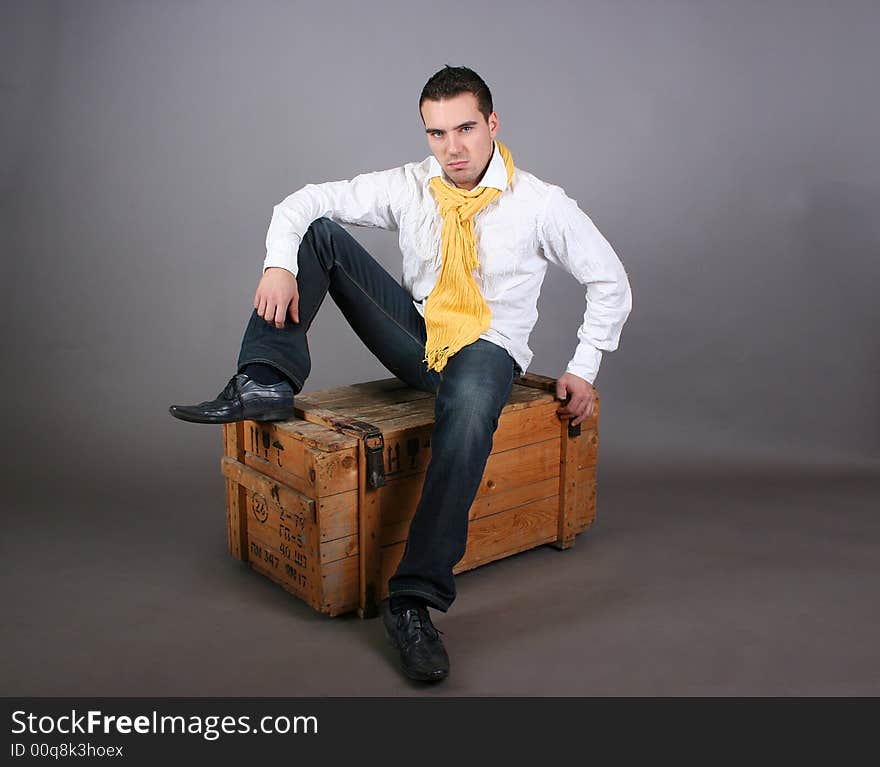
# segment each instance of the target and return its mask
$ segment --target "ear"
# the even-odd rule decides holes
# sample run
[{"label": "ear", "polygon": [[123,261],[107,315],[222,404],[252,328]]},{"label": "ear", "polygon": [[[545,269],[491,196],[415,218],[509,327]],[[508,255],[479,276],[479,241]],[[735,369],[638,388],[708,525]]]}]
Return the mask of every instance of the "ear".
[{"label": "ear", "polygon": [[488,121],[487,120],[490,130],[490,135],[494,139],[500,126],[500,124],[496,112],[493,111],[489,116]]}]

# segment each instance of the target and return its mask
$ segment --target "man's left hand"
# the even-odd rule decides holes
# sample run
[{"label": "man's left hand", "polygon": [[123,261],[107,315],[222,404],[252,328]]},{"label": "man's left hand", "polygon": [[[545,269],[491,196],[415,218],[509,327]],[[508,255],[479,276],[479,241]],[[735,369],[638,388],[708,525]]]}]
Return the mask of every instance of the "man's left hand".
[{"label": "man's left hand", "polygon": [[572,416],[570,426],[576,426],[580,424],[594,413],[595,401],[595,389],[588,381],[570,373],[566,373],[557,379],[556,388],[556,397],[564,402],[569,397],[569,401],[556,411],[559,416]]}]

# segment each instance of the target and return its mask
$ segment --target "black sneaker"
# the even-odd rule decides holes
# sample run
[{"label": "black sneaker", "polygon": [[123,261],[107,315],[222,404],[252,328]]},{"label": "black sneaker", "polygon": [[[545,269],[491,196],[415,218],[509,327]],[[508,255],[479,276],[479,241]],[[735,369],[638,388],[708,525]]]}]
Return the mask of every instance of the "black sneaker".
[{"label": "black sneaker", "polygon": [[381,609],[386,638],[399,652],[404,673],[411,679],[434,682],[444,680],[449,672],[449,659],[439,635],[441,632],[433,626],[426,607],[406,608],[396,614],[391,612],[389,599],[382,601]]},{"label": "black sneaker", "polygon": [[237,373],[229,381],[221,393],[213,400],[205,401],[196,405],[171,405],[168,411],[175,417],[188,422],[218,424],[247,420],[264,421],[280,421],[294,418],[294,392],[290,383],[286,380],[271,385],[259,383],[245,373]]}]

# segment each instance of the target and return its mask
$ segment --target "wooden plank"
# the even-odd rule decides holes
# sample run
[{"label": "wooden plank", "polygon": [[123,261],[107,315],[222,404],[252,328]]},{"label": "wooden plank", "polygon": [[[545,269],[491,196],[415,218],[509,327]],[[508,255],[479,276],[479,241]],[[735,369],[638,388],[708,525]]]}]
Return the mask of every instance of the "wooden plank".
[{"label": "wooden plank", "polygon": [[241,561],[247,561],[246,517],[244,516],[245,498],[243,489],[236,483],[227,479],[225,483],[226,487],[226,502],[227,544],[230,554],[235,558]]},{"label": "wooden plank", "polygon": [[575,517],[575,529],[578,534],[594,523],[596,516],[596,509],[597,487],[596,466],[586,466],[578,469],[577,476],[577,513]]},{"label": "wooden plank", "polygon": [[536,404],[550,401],[545,393],[536,391],[532,397],[517,397],[516,400],[511,399],[505,407],[503,412],[512,412],[536,406]]},{"label": "wooden plank", "polygon": [[256,471],[290,487],[295,490],[306,495],[314,495],[313,483],[309,481],[308,477],[294,474],[287,471],[283,468],[278,467],[276,463],[268,461],[249,452],[245,454],[245,465]]},{"label": "wooden plank", "polygon": [[244,454],[243,425],[242,422],[223,424],[224,446],[224,455],[228,456],[241,462]]},{"label": "wooden plank", "polygon": [[[401,416],[412,415],[415,411],[430,413],[433,420],[433,394],[408,387],[397,379],[385,379],[378,381],[310,392],[300,393],[297,397],[297,408],[303,411],[326,411],[370,421],[369,414],[375,413],[374,417],[387,419],[389,413],[399,412]],[[518,409],[522,406],[547,399],[546,390],[534,391],[534,386],[521,385],[518,378],[514,383],[508,403]],[[400,405],[410,403],[411,408],[408,412],[400,407],[388,411],[388,406]],[[289,426],[298,423],[295,419],[284,423]]]},{"label": "wooden plank", "polygon": [[596,423],[590,424],[586,421],[582,427],[582,434],[583,440],[579,454],[578,461],[579,466],[596,466],[598,455],[598,429]]},{"label": "wooden plank", "polygon": [[558,438],[538,442],[515,449],[492,454],[488,458],[480,487],[475,498],[480,498],[491,493],[500,493],[518,486],[528,484],[557,475],[559,471],[560,442]]},{"label": "wooden plank", "polygon": [[313,499],[266,476],[241,463],[225,456],[222,460],[222,472],[228,478],[244,486],[250,491],[259,493],[273,500],[276,504],[283,505],[293,513],[297,513],[310,521],[315,522],[315,503]]},{"label": "wooden plank", "polygon": [[278,550],[277,544],[264,541],[257,535],[250,535],[249,550],[250,564],[253,569],[289,591],[312,607],[317,609],[321,603],[318,594],[320,586],[317,573],[305,571],[299,567],[293,562],[283,557]]},{"label": "wooden plank", "polygon": [[291,475],[262,459],[255,457],[252,453],[247,453],[248,467],[287,486],[307,496],[314,496],[320,539],[326,541],[357,534],[357,514],[358,494],[357,487],[341,492],[322,495],[318,493],[334,489],[342,484],[347,486],[355,483],[346,475],[340,480],[336,473],[342,467],[342,471],[347,472],[346,459],[332,458],[333,454],[326,454],[321,451],[316,451],[319,458],[316,462],[310,454],[305,459],[311,470],[311,477],[304,478]]},{"label": "wooden plank", "polygon": [[380,427],[385,431],[384,423],[402,417],[412,418],[420,415],[427,422],[433,423],[435,402],[434,397],[428,399],[423,398],[413,402],[389,403],[362,403],[358,406],[349,405],[344,411],[338,411],[328,408],[323,411],[345,415]]},{"label": "wooden plank", "polygon": [[411,428],[405,431],[388,433],[383,429],[385,448],[384,462],[386,479],[389,483],[401,478],[424,472],[429,462],[431,453],[430,449],[433,424],[419,428]]},{"label": "wooden plank", "polygon": [[358,448],[353,448],[348,450],[342,450],[331,453],[315,449],[307,449],[305,456],[306,474],[312,490],[309,494],[314,497],[322,497],[358,489]]},{"label": "wooden plank", "polygon": [[371,425],[362,423],[358,419],[354,419],[346,413],[340,413],[327,408],[312,406],[303,401],[298,401],[295,407],[295,411],[298,417],[315,424],[323,426],[359,440],[363,438],[364,431]]},{"label": "wooden plank", "polygon": [[[247,555],[246,518],[244,514],[245,502],[244,490],[237,483],[226,479],[226,511],[227,545],[230,554],[235,558],[241,561],[247,561]],[[225,457],[231,460],[242,461],[244,453],[243,424],[239,422],[224,425],[223,429]]]},{"label": "wooden plank", "polygon": [[430,435],[434,422],[433,403],[429,409],[418,408],[411,412],[381,422],[381,428],[386,439],[393,438],[398,438],[413,430],[421,431],[426,429]]},{"label": "wooden plank", "polygon": [[329,541],[324,541],[320,543],[320,560],[322,567],[329,563],[346,557],[359,555],[359,535],[357,534],[347,536]]},{"label": "wooden plank", "polygon": [[433,401],[435,396],[431,393],[408,387],[402,387],[380,391],[376,391],[365,393],[361,391],[352,391],[346,396],[335,397],[329,400],[323,397],[315,398],[298,396],[298,401],[304,409],[322,409],[351,414],[364,407],[377,407],[408,403],[415,404],[424,400]]},{"label": "wooden plank", "polygon": [[[410,389],[406,390],[411,397],[407,406],[393,401],[390,395],[380,401],[363,400],[356,405],[350,404],[357,401],[354,396],[334,402],[312,401],[297,400],[303,409],[303,414],[307,417],[306,408],[314,415],[323,411],[343,413],[348,416],[379,425],[386,437],[391,434],[423,426],[432,426],[434,421],[434,396],[418,390]],[[509,399],[502,413],[511,413],[543,403],[556,401],[545,392],[514,385]]]},{"label": "wooden plank", "polygon": [[[349,473],[344,454],[339,458],[340,453],[326,453],[317,450],[317,461],[314,454],[307,452],[303,459],[308,476],[302,477],[294,475],[250,453],[246,454],[246,466],[307,496],[315,497],[321,540],[330,540],[357,533],[357,471]],[[336,493],[330,491],[345,487],[349,489]],[[341,468],[344,473],[340,478],[338,472]]]},{"label": "wooden plank", "polygon": [[[519,487],[557,477],[559,473],[559,437],[495,454],[490,454],[475,499],[475,503],[484,498],[500,495]],[[408,520],[414,514],[424,481],[425,473],[421,472],[388,483],[385,487],[380,488],[380,513],[383,525],[394,524]]]},{"label": "wooden plank", "polygon": [[[558,503],[555,496],[469,522],[468,542],[464,557],[452,570],[455,574],[530,548],[552,542],[556,539],[558,508]],[[387,582],[396,569],[403,555],[405,543],[400,542],[382,548],[382,580],[383,586],[382,599],[387,595]]]},{"label": "wooden plank", "polygon": [[526,387],[539,389],[550,392],[555,395],[557,379],[550,377],[530,372],[527,372],[515,380],[516,384]]},{"label": "wooden plank", "polygon": [[[550,439],[558,439],[560,419],[555,414],[556,406],[552,403],[543,403],[529,409],[511,412],[503,412],[493,439],[492,455]],[[385,440],[385,450],[384,463],[387,482],[391,483],[396,480],[426,471],[431,455],[430,448],[433,424],[399,431],[387,431],[385,424],[381,424]]]},{"label": "wooden plank", "polygon": [[322,571],[321,582],[322,597],[319,609],[332,617],[349,612],[358,608],[359,604],[359,557],[347,557],[328,564]]},{"label": "wooden plank", "polygon": [[[386,473],[388,477],[403,476],[425,470],[430,458],[430,444],[433,428],[433,413],[429,418],[421,413],[380,422],[386,444]],[[525,445],[558,437],[559,421],[556,411],[558,404],[554,401],[532,401],[529,407],[513,410],[507,407],[502,411],[493,440],[492,454],[497,453]]]},{"label": "wooden plank", "polygon": [[[301,440],[302,435],[288,429],[284,430],[269,422],[247,421],[246,426],[246,448],[248,452],[296,476],[305,476],[305,456],[309,446]],[[339,435],[331,430],[323,428],[323,433],[335,437]],[[324,449],[323,443],[318,449]]]},{"label": "wooden plank", "polygon": [[[303,577],[296,569],[276,559],[271,549],[255,538],[251,544],[253,548],[251,562],[252,569],[275,583],[316,610],[332,617],[350,612],[358,606],[358,576],[357,557],[344,558],[330,563],[323,567],[317,585],[313,588],[307,576],[304,583]],[[320,597],[315,598],[314,593],[320,593]]]},{"label": "wooden plank", "polygon": [[320,564],[318,554],[318,539],[314,500],[241,464],[227,460],[223,467],[224,475],[246,488],[247,546],[251,564],[258,571],[284,586],[314,607],[320,603]]},{"label": "wooden plank", "polygon": [[558,479],[555,475],[548,478],[526,484],[515,486],[505,490],[482,494],[476,498],[469,511],[469,520],[477,519],[551,497],[555,497],[558,493]]},{"label": "wooden plank", "polygon": [[453,571],[460,572],[494,560],[511,550],[524,550],[553,540],[556,532],[558,512],[558,501],[556,497],[550,497],[479,519],[470,525],[467,546],[464,556]]},{"label": "wooden plank", "polygon": [[309,494],[310,487],[306,464],[306,451],[311,449],[296,435],[287,430],[281,430],[271,423],[248,421],[244,425],[244,431],[246,452],[244,463],[252,466],[260,472],[271,476],[303,493]]},{"label": "wooden plank", "polygon": [[496,453],[549,439],[558,438],[559,432],[559,418],[556,414],[558,403],[552,400],[548,402],[537,402],[531,407],[517,411],[503,410],[499,418],[497,429],[493,437],[492,453]]},{"label": "wooden plank", "polygon": [[[558,498],[559,481],[557,476],[534,483],[515,487],[506,491],[486,494],[475,500],[469,511],[470,521],[549,498]],[[411,505],[407,504],[404,515],[399,521],[386,523],[384,519],[381,531],[381,545],[386,546],[406,540],[410,524],[415,512],[417,498]]]},{"label": "wooden plank", "polygon": [[387,378],[335,387],[330,387],[317,390],[305,390],[297,395],[297,399],[302,398],[317,403],[321,406],[339,399],[353,396],[368,397],[375,393],[409,388],[403,381],[395,377]]},{"label": "wooden plank", "polygon": [[261,425],[268,425],[278,433],[300,442],[306,447],[314,447],[330,451],[349,448],[355,445],[356,439],[345,434],[338,432],[319,424],[315,424],[300,418],[293,418],[287,421],[279,422],[246,422]]},{"label": "wooden plank", "polygon": [[318,521],[321,541],[329,541],[350,536],[356,536],[358,531],[357,513],[358,501],[358,492],[357,489],[327,496],[319,496],[316,500]]}]

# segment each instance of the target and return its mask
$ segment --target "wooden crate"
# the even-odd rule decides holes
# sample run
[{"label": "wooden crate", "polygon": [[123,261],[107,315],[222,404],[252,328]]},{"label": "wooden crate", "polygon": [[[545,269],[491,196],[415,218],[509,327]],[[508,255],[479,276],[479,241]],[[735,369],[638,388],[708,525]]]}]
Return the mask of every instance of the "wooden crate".
[{"label": "wooden crate", "polygon": [[[373,617],[401,558],[430,457],[434,396],[411,388],[395,378],[299,394],[296,400],[297,419],[273,423],[248,421],[224,426],[225,454],[221,462],[227,489],[227,520],[229,552],[321,612],[334,616],[356,609],[361,617]],[[528,373],[515,382],[510,398],[501,415],[482,482],[471,508],[466,553],[453,572],[458,573],[545,543],[564,549],[595,519],[599,403],[597,398],[594,415],[574,430],[556,414],[555,379]]]}]

